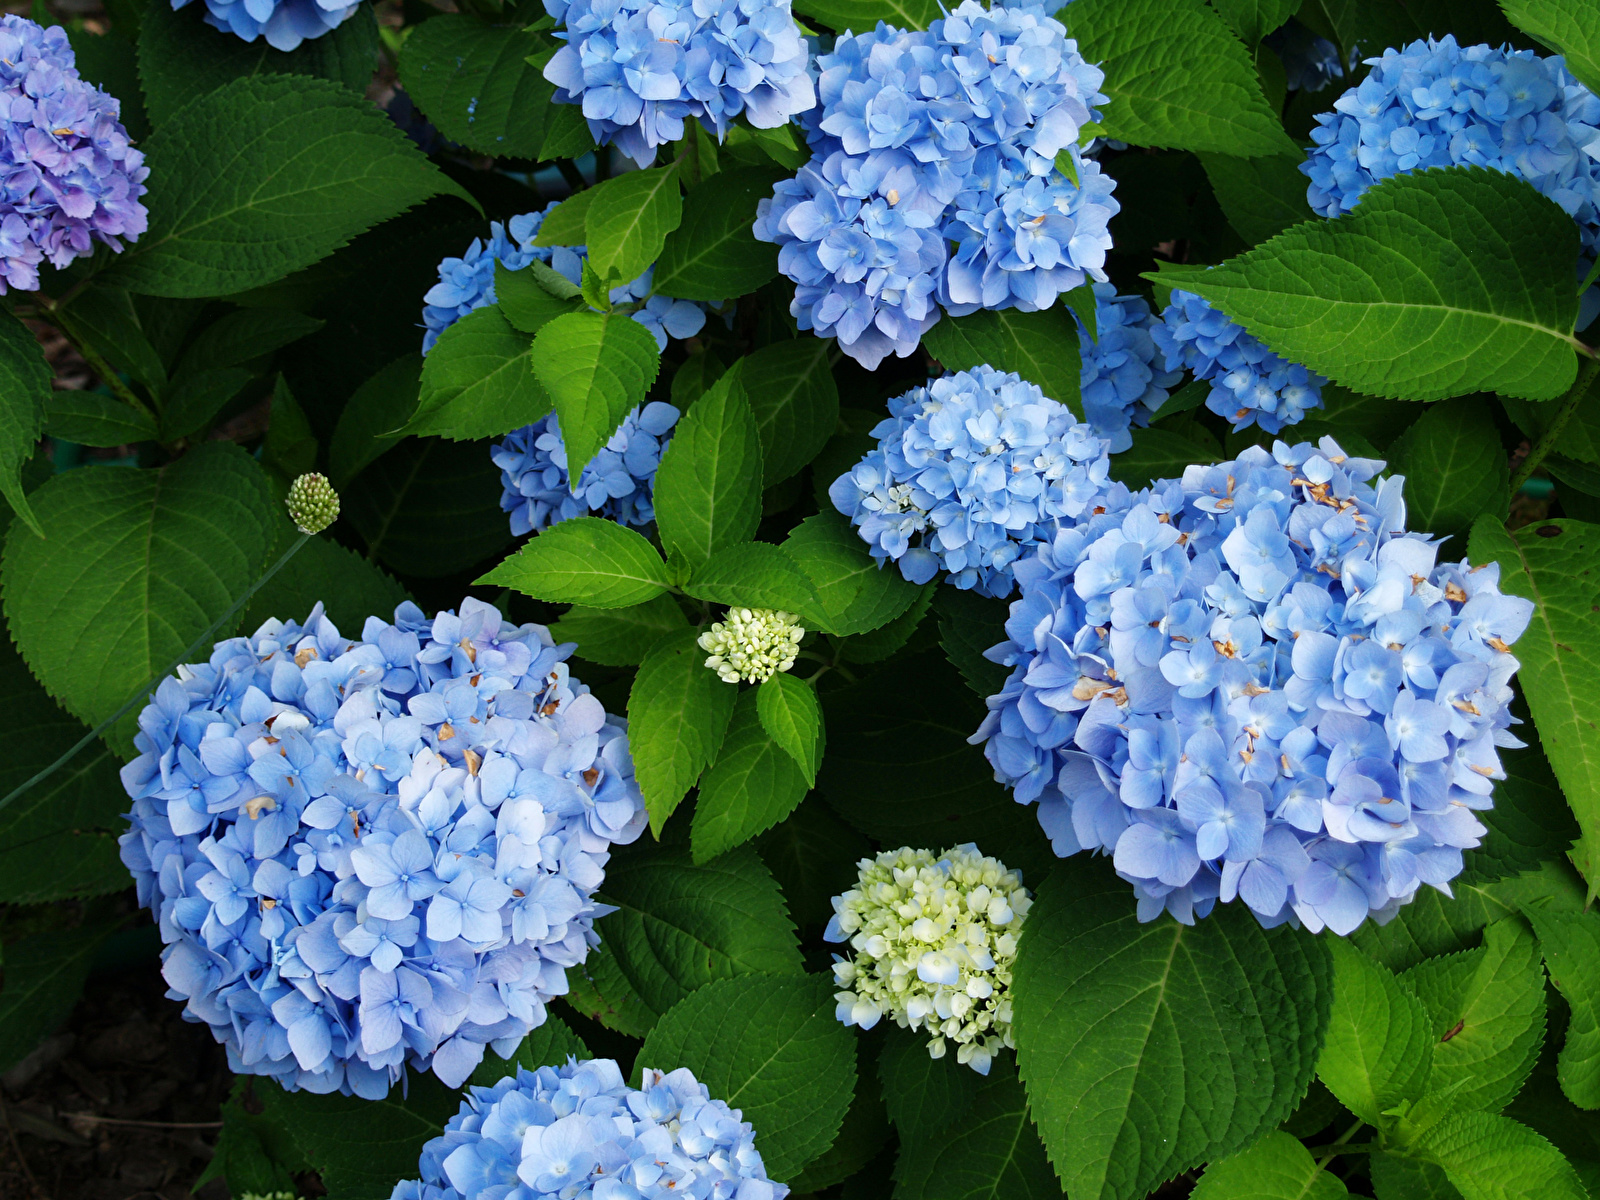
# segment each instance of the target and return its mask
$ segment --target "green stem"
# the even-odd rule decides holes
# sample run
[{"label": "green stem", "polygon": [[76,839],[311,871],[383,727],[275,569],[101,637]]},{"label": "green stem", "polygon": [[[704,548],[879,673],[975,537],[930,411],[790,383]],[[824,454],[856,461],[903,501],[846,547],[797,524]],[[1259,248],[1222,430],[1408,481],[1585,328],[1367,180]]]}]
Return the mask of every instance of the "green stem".
[{"label": "green stem", "polygon": [[1585,292],[1600,278],[1600,257],[1597,257],[1595,264],[1590,270],[1587,276],[1578,289],[1578,294],[1581,298]]},{"label": "green stem", "polygon": [[1306,1148],[1314,1156],[1322,1156],[1330,1158],[1336,1155],[1345,1154],[1363,1154],[1375,1152],[1381,1148],[1376,1142],[1368,1142],[1348,1145],[1338,1143]]},{"label": "green stem", "polygon": [[1320,1148],[1321,1152],[1317,1159],[1317,1167],[1319,1171],[1324,1170],[1333,1157],[1340,1153],[1352,1137],[1365,1126],[1365,1122],[1358,1119],[1333,1143],[1326,1147]]},{"label": "green stem", "polygon": [[62,330],[91,368],[117,397],[155,422],[157,417],[154,411],[123,383],[119,374],[96,352],[80,339],[74,337],[66,329]]},{"label": "green stem", "polygon": [[1559,407],[1544,433],[1532,447],[1511,481],[1510,492],[1513,497],[1556,446],[1570,421],[1585,397],[1600,367],[1600,360],[1590,358],[1582,361],[1574,384],[1558,403]]},{"label": "green stem", "polygon": [[175,671],[180,664],[190,660],[197,650],[221,628],[238,614],[253,596],[282,569],[310,538],[311,534],[301,534],[276,563],[251,585],[225,613],[215,621],[176,658],[130,697],[119,709],[89,732],[53,762],[0,799],[1,811],[25,792],[57,771],[85,747],[123,717],[137,704],[165,677]]}]

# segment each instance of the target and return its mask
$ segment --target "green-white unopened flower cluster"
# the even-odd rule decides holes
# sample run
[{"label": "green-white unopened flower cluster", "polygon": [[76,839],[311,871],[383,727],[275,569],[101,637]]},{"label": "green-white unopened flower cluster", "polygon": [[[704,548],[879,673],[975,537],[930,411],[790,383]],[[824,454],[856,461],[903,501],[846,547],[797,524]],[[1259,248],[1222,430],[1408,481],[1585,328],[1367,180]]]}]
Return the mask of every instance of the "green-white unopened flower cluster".
[{"label": "green-white unopened flower cluster", "polygon": [[265,1194],[246,1192],[242,1194],[240,1200],[297,1200],[295,1193],[287,1191],[280,1191]]},{"label": "green-white unopened flower cluster", "polygon": [[833,942],[849,941],[857,958],[835,957],[837,1016],[844,1024],[871,1028],[886,1013],[902,1028],[928,1030],[930,1057],[944,1057],[948,1038],[957,1044],[957,1061],[987,1075],[993,1055],[1003,1047],[1013,1047],[1009,990],[1018,934],[1032,901],[1019,876],[969,843],[950,849],[937,859],[930,851],[903,848],[860,861],[858,886],[832,900],[835,912],[824,937]]},{"label": "green-white unopened flower cluster", "polygon": [[762,682],[777,672],[787,672],[793,665],[805,631],[796,615],[785,611],[736,607],[728,610],[723,621],[716,622],[698,640],[698,645],[710,653],[704,665],[716,671],[725,682],[736,683],[742,679],[754,683]]},{"label": "green-white unopened flower cluster", "polygon": [[319,533],[336,521],[340,511],[339,496],[326,477],[318,473],[307,473],[297,477],[290,486],[286,499],[287,511],[301,533],[309,535]]}]

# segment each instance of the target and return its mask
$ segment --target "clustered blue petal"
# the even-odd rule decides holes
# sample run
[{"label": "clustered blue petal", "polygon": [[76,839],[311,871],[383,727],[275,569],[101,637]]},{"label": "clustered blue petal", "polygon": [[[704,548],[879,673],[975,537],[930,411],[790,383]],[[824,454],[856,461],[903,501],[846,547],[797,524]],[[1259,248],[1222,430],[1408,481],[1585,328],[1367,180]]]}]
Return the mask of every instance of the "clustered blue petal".
[{"label": "clustered blue petal", "polygon": [[610,909],[593,901],[613,844],[634,841],[646,820],[622,720],[612,717],[564,665],[575,644],[555,645],[544,626],[507,624],[492,606],[470,599],[430,621],[408,601],[391,623],[368,617],[359,642],[343,638],[317,605],[304,626],[270,620],[253,635],[219,642],[209,659],[163,681],[139,719],[138,756],[121,771],[134,805],[120,851],[165,941],[163,974],[186,1019],[209,1024],[235,1072],[274,1076],[287,1088],[382,1097],[408,1063],[459,1087],[492,1044],[503,1057],[545,1019],[547,999],[567,992],[566,975],[598,942],[592,920]]},{"label": "clustered blue petal", "polygon": [[1333,80],[1343,78],[1346,72],[1340,61],[1337,47],[1328,39],[1314,33],[1304,25],[1292,19],[1262,39],[1277,54],[1285,69],[1287,89],[1291,91],[1317,92],[1328,86]]},{"label": "clustered blue petal", "polygon": [[47,29],[21,16],[0,15],[0,181],[0,296],[10,288],[38,289],[40,263],[46,259],[58,269],[93,251],[96,240],[120,252],[123,238],[134,241],[147,229],[147,212],[140,202],[148,172],[141,152],[131,147],[116,98],[80,78],[66,31],[58,25]]},{"label": "clustered blue petal", "polygon": [[[1062,24],[1037,6],[987,8],[967,0],[924,32],[900,30],[880,22],[875,31],[838,38],[832,53],[818,57],[820,106],[802,116],[813,157],[794,179],[780,182],[759,207],[754,236],[779,245],[779,269],[797,285],[791,311],[801,327],[829,337],[870,370],[889,352],[907,357],[944,307],[953,315],[1010,307],[1033,311],[1049,307],[1061,293],[1104,276],[1109,220],[1120,207],[1111,195],[1115,182],[1076,146],[1081,128],[1096,118],[1104,72],[1084,61]],[[1055,168],[1061,151],[1071,154],[1081,187]]]},{"label": "clustered blue petal", "polygon": [[579,1196],[602,1200],[784,1200],[790,1188],[767,1177],[752,1126],[683,1067],[668,1073],[644,1067],[640,1089],[627,1087],[618,1064],[611,1059],[569,1060],[563,1067],[518,1068],[491,1087],[470,1086],[458,1113],[447,1122],[442,1135],[425,1143],[420,1156],[420,1179],[399,1182],[390,1200],[564,1200]]},{"label": "clustered blue petal", "polygon": [[1087,424],[1076,421],[1069,409],[1017,375],[984,366],[955,372],[889,401],[890,416],[871,431],[880,444],[829,488],[831,502],[854,523],[876,559],[896,562],[904,578],[921,585],[944,568],[954,586],[1001,598],[1013,592],[1013,564],[1036,543],[1053,537],[1059,519],[1079,517],[1092,506],[1107,484],[1110,463],[1107,443]]},{"label": "clustered blue petal", "polygon": [[557,414],[553,413],[534,424],[515,431],[492,449],[493,460],[502,471],[502,509],[509,513],[513,534],[520,536],[573,517],[595,515],[626,525],[645,526],[654,520],[653,484],[661,456],[681,412],[669,403],[654,401],[632,411],[583,471],[577,491],[573,491]]},{"label": "clustered blue petal", "polygon": [[1426,883],[1444,892],[1485,830],[1473,812],[1491,807],[1494,780],[1504,778],[1497,748],[1523,745],[1510,733],[1510,681],[1519,664],[1508,650],[1532,616],[1532,602],[1500,592],[1498,565],[1438,564],[1436,540],[1406,530],[1401,478],[1372,482],[1384,464],[1348,456],[1326,437],[1317,445],[1251,447],[1234,462],[1196,467],[1132,496],[1122,489],[1015,569],[1022,596],[1011,605],[1006,641],[987,656],[1015,668],[975,738],[1019,802],[1033,803],[1058,856],[1099,849],[1133,885],[1142,921],[1168,911],[1185,924],[1238,896],[1268,927],[1286,920],[1347,935],[1370,914],[1382,923]]},{"label": "clustered blue petal", "polygon": [[[338,26],[357,11],[360,4],[326,0],[205,0],[207,23],[220,30],[233,33],[249,43],[261,35],[274,50],[293,51],[305,40],[318,38]],[[192,0],[170,0],[173,10],[184,8]]]},{"label": "clustered blue petal", "polygon": [[556,36],[566,41],[544,68],[544,77],[556,85],[555,101],[579,104],[597,142],[613,143],[642,167],[652,164],[657,146],[684,138],[684,119],[694,119],[721,138],[741,111],[755,128],[777,128],[815,104],[815,89],[809,70],[809,49],[791,15],[789,0],[545,0],[545,8],[558,25]]},{"label": "clustered blue petal", "polygon": [[1108,440],[1111,453],[1123,452],[1132,445],[1130,426],[1145,427],[1182,378],[1182,369],[1168,369],[1151,332],[1161,324],[1146,300],[1138,296],[1118,296],[1111,283],[1096,283],[1093,287],[1096,304],[1096,339],[1080,326],[1081,396],[1086,419],[1098,436]]},{"label": "clustered blue petal", "polygon": [[1212,386],[1206,402],[1209,409],[1229,421],[1235,431],[1254,424],[1270,434],[1301,421],[1308,410],[1320,407],[1326,378],[1298,363],[1287,361],[1202,298],[1181,289],[1174,289],[1161,323],[1151,328],[1152,337],[1163,351],[1168,369],[1189,368],[1199,380],[1209,380]]}]

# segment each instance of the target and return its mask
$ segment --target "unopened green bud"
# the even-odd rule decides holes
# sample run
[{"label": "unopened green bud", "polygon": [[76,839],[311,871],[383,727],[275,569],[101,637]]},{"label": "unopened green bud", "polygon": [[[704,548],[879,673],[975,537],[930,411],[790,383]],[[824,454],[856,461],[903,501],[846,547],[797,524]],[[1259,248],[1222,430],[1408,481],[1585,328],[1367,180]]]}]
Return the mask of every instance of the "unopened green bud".
[{"label": "unopened green bud", "polygon": [[291,485],[286,500],[286,507],[291,518],[302,533],[310,535],[322,532],[336,520],[340,511],[339,496],[325,476],[318,473],[308,473],[298,476]]}]

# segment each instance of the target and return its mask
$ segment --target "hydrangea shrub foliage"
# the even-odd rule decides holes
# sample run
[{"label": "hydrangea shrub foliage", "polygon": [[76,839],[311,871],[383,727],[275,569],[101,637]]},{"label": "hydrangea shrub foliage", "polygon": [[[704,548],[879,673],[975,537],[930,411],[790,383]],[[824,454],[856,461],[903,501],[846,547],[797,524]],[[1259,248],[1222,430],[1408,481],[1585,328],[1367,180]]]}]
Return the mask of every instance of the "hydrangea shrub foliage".
[{"label": "hydrangea shrub foliage", "polygon": [[1058,7],[984,0],[464,0],[449,6],[234,0],[50,7],[0,18],[0,538],[0,689],[13,725],[0,780],[0,1073],[48,1058],[78,995],[109,970],[138,971],[236,1076],[203,1177],[169,1184],[284,1200],[968,1200],[973,1197],[1574,1200],[1600,1194],[1600,548],[1600,16],[1586,0],[1371,3],[1079,0]]}]

